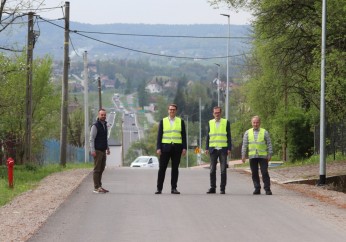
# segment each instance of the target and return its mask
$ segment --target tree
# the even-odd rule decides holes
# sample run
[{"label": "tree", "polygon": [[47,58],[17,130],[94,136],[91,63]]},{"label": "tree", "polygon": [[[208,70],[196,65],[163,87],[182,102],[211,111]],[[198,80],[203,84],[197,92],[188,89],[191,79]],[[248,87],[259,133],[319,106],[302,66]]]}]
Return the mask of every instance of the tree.
[{"label": "tree", "polygon": [[[36,9],[38,10],[37,6],[40,6],[46,1],[42,0],[14,0],[8,1],[10,0],[1,0],[0,7],[0,33],[11,27],[17,20],[22,18],[28,14],[30,8],[31,9]],[[0,46],[0,49],[10,51],[21,52],[17,50],[16,50],[11,46]]]},{"label": "tree", "polygon": [[[0,94],[0,101],[2,104],[0,107],[1,122],[0,120],[0,139],[4,147],[7,156],[12,156],[19,164],[23,162],[24,148],[24,130],[26,119],[24,118],[26,97],[26,69],[21,67],[25,66],[25,55],[10,58],[0,57],[0,65],[4,66],[4,60],[7,67],[5,70],[6,74],[1,77]],[[57,135],[57,122],[59,116],[60,104],[58,91],[50,81],[52,60],[48,57],[35,60],[33,64],[33,72],[32,127],[32,151],[33,155],[32,159],[35,160],[35,155],[39,154],[43,147],[43,139]]]},{"label": "tree", "polygon": [[146,133],[143,138],[133,143],[132,144],[125,158],[125,164],[128,165],[139,155],[156,155],[156,142],[158,129],[158,125],[156,124],[146,131]]},{"label": "tree", "polygon": [[138,87],[137,91],[138,95],[138,102],[139,106],[143,108],[143,107],[148,105],[148,94],[145,88],[146,88],[146,82],[147,81],[143,80]]},{"label": "tree", "polygon": [[[251,69],[249,81],[244,87],[246,91],[246,102],[249,107],[248,113],[261,115],[273,133],[277,148],[288,141],[288,147],[291,152],[291,158],[295,159],[311,153],[310,148],[305,146],[297,140],[290,137],[290,133],[301,134],[308,134],[312,128],[318,121],[320,93],[320,86],[321,12],[321,1],[310,0],[306,1],[290,0],[275,1],[265,0],[261,1],[253,0],[215,0],[210,2],[215,5],[225,3],[232,8],[244,8],[251,9],[256,17],[252,24],[254,29],[253,54],[249,64],[257,66]],[[346,46],[344,42],[346,31],[344,23],[346,14],[345,1],[329,0],[327,12],[328,17],[327,26],[327,46],[326,107],[328,122],[337,122],[342,120],[346,113],[345,107],[342,103],[346,100],[345,87],[345,60]],[[310,140],[304,143],[311,145]]]}]

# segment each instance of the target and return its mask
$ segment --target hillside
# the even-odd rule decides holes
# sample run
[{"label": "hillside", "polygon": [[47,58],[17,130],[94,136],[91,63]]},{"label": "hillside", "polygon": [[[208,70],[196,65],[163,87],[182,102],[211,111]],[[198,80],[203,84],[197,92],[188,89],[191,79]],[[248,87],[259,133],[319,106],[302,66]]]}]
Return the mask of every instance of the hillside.
[{"label": "hillside", "polygon": [[[70,22],[70,32],[71,43],[70,48],[70,57],[81,56],[83,51],[87,50],[89,54],[89,58],[101,59],[118,58],[163,58],[159,55],[171,56],[199,58],[223,56],[227,56],[227,45],[228,25],[159,25],[137,24],[110,24],[98,25],[84,24],[76,22]],[[63,20],[47,22],[37,18],[34,29],[40,31],[40,35],[35,43],[34,56],[43,56],[48,54],[52,56],[57,60],[61,60],[63,56],[64,24]],[[23,49],[26,45],[27,25],[24,20],[24,23],[14,25],[0,35],[0,46],[4,46],[8,48]],[[230,55],[238,55],[245,52],[249,49],[249,38],[241,38],[250,36],[250,26],[244,25],[231,25],[230,30]],[[134,51],[137,50],[148,53],[141,53]],[[211,61],[218,61],[218,59],[212,59]]]}]

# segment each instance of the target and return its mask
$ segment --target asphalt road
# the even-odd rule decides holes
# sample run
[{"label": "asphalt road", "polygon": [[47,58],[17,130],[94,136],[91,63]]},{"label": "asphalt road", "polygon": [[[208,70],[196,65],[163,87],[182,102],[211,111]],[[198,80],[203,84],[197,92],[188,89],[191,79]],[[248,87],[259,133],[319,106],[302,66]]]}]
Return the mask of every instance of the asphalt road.
[{"label": "asphalt road", "polygon": [[157,170],[108,167],[104,174],[103,186],[111,191],[107,194],[93,194],[92,175],[89,175],[81,185],[29,241],[57,241],[72,242],[141,241],[161,242],[172,241],[186,242],[223,241],[289,242],[296,241],[312,242],[327,241],[340,242],[345,241],[346,231],[341,229],[328,219],[313,214],[307,209],[309,205],[305,206],[306,198],[299,194],[285,189],[277,185],[273,186],[273,196],[262,195],[252,196],[251,176],[232,170],[228,170],[228,184],[225,195],[215,194],[209,195],[205,194],[209,186],[209,170],[204,168],[180,169],[178,189],[182,193],[178,195],[170,194],[170,170],[167,170],[166,180],[162,195],[155,195]]}]

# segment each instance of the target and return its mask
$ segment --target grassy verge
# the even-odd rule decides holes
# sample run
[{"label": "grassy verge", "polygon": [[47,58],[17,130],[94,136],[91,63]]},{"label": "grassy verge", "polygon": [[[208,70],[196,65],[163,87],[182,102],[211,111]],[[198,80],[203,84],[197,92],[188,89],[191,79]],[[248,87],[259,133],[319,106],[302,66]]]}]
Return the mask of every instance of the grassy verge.
[{"label": "grassy verge", "polygon": [[[292,162],[289,161],[285,162],[281,165],[276,167],[272,167],[272,169],[278,169],[287,167],[304,166],[310,165],[319,164],[320,160],[318,159],[320,159],[319,155],[314,155],[306,159],[303,159]],[[330,155],[326,157],[326,163],[336,163],[341,162],[345,163],[346,161],[346,157],[343,155],[338,153],[334,155]],[[247,159],[247,162],[243,164],[238,164],[234,167],[241,168],[249,167],[249,163]],[[278,157],[273,157],[272,161],[279,161],[281,160],[276,158]]]},{"label": "grassy verge", "polygon": [[23,193],[36,187],[41,180],[47,176],[53,173],[59,172],[72,169],[85,168],[91,168],[93,163],[80,163],[72,164],[68,163],[64,169],[59,165],[50,165],[40,166],[28,164],[26,165],[15,165],[14,170],[14,188],[9,188],[8,180],[7,167],[5,166],[0,166],[0,206],[4,205],[10,201],[15,197]]}]

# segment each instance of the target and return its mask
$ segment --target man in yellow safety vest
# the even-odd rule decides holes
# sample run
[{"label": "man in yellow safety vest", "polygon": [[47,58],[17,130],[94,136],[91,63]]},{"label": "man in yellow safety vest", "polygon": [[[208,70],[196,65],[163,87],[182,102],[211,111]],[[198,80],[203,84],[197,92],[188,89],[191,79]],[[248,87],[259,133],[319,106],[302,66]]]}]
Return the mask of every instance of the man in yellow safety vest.
[{"label": "man in yellow safety vest", "polygon": [[186,138],[186,134],[185,125],[184,121],[180,118],[176,116],[177,108],[177,104],[170,104],[168,108],[168,112],[169,116],[162,119],[159,124],[157,140],[157,153],[159,156],[159,168],[157,182],[157,190],[155,194],[162,194],[163,184],[165,179],[165,175],[169,160],[171,160],[171,194],[181,194],[177,189],[177,184],[179,172],[179,167],[181,155],[185,155],[187,147]]},{"label": "man in yellow safety vest", "polygon": [[242,152],[242,162],[244,163],[246,159],[246,154],[248,150],[249,161],[252,174],[252,178],[255,190],[252,194],[257,195],[261,194],[261,187],[259,175],[259,165],[261,171],[264,188],[266,195],[273,195],[270,186],[270,179],[268,169],[268,164],[271,159],[273,152],[270,136],[268,131],[260,127],[261,122],[259,116],[255,116],[251,118],[252,128],[246,131],[243,137]]},{"label": "man in yellow safety vest", "polygon": [[228,120],[221,118],[221,107],[213,107],[213,114],[214,118],[209,121],[208,133],[207,133],[205,154],[210,154],[210,187],[206,194],[212,194],[216,193],[216,169],[218,160],[219,158],[220,164],[221,175],[220,190],[220,194],[225,194],[225,189],[227,181],[227,168],[228,166],[227,161],[227,157],[230,155],[232,146],[231,141],[231,137],[230,124]]}]

